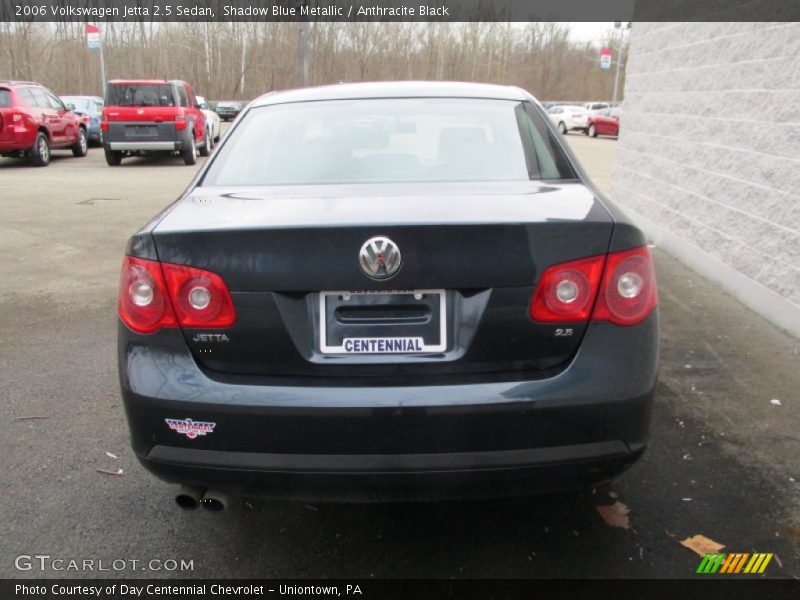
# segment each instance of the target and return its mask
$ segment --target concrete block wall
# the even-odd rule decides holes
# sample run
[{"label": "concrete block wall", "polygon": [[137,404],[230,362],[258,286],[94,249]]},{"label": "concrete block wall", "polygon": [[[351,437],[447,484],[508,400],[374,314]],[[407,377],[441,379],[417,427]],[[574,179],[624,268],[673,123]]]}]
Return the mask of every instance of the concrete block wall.
[{"label": "concrete block wall", "polygon": [[613,177],[613,196],[656,243],[700,273],[712,279],[756,311],[800,338],[800,22],[788,23],[635,23],[632,29],[616,170]]}]

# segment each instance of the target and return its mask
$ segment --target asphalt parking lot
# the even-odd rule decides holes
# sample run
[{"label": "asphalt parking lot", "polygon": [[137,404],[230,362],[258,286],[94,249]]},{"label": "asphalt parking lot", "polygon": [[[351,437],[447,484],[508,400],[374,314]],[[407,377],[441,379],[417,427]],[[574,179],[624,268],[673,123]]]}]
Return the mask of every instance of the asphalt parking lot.
[{"label": "asphalt parking lot", "polygon": [[[499,501],[402,505],[332,505],[252,501],[237,511],[185,513],[174,507],[174,487],[159,482],[140,468],[128,446],[128,434],[117,386],[115,336],[118,269],[127,237],[178,195],[196,170],[176,160],[132,159],[113,169],[106,166],[101,151],[94,148],[84,160],[57,151],[50,166],[38,169],[0,158],[0,404],[3,408],[0,432],[0,492],[3,502],[0,524],[0,577],[97,576],[98,572],[19,571],[14,564],[18,555],[43,554],[62,559],[192,560],[192,572],[121,570],[123,576],[264,577],[626,577],[692,577],[701,559],[678,542],[699,533],[725,545],[729,551],[775,553],[764,577],[800,577],[800,503],[798,496],[800,441],[800,342],[778,330],[659,249],[654,249],[660,286],[662,360],[651,447],[643,459],[608,492]],[[616,141],[571,134],[567,138],[599,186],[610,192]],[[618,500],[629,508],[630,528],[611,527],[595,509]],[[122,477],[97,472],[122,468]]]}]

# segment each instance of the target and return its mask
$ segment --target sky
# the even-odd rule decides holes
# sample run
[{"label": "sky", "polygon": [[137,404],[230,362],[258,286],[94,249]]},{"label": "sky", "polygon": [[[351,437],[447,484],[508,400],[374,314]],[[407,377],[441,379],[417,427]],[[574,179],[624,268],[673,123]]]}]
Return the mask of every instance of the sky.
[{"label": "sky", "polygon": [[613,22],[570,22],[572,39],[576,41],[587,42],[595,42],[599,44],[606,33],[615,26]]}]

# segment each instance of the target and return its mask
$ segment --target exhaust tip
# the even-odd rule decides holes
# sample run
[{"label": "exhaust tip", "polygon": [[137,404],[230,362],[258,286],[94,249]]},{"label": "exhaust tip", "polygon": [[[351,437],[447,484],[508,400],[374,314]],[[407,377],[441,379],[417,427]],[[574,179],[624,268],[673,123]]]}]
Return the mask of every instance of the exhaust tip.
[{"label": "exhaust tip", "polygon": [[184,510],[193,510],[197,509],[203,496],[203,491],[198,489],[182,486],[179,492],[176,494],[175,499],[177,506]]},{"label": "exhaust tip", "polygon": [[222,511],[231,506],[231,502],[230,497],[226,494],[217,490],[209,490],[202,496],[202,504],[203,508],[209,511],[214,512]]}]

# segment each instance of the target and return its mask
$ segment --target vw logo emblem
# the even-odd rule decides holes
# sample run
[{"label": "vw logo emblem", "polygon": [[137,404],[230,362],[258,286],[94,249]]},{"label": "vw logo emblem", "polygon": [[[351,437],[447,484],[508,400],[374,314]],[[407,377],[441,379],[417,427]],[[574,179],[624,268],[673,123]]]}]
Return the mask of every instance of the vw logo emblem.
[{"label": "vw logo emblem", "polygon": [[401,254],[397,245],[389,238],[382,236],[378,236],[368,239],[362,246],[359,253],[359,262],[365,274],[374,279],[387,279],[393,276],[399,271],[401,264]]}]

